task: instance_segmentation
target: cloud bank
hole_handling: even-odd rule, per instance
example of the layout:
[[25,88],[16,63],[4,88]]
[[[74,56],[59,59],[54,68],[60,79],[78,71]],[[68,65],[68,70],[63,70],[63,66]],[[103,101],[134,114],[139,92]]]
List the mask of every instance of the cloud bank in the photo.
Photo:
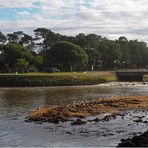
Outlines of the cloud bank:
[[85,0],[4,0],[0,0],[0,30],[6,33],[21,30],[31,33],[32,30],[39,27],[45,27],[53,30],[53,31],[68,35],[73,35],[77,34],[81,32],[88,34],[89,33],[94,33],[114,39],[120,36],[125,36],[131,39],[136,39],[143,40],[148,42],[148,16],[147,18],[148,12],[148,1],[146,0]]

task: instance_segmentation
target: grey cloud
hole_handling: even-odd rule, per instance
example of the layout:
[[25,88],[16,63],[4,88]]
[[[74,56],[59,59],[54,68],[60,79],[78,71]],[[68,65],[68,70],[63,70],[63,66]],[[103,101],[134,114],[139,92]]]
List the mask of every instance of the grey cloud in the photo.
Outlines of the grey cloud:
[[7,8],[32,8],[37,7],[41,11],[35,14],[29,12],[27,15],[27,12],[19,12],[17,18],[19,20],[13,21],[0,21],[0,27],[2,31],[6,32],[10,32],[18,30],[24,30],[29,32],[37,27],[46,27],[52,29],[57,32],[64,34],[74,35],[80,32],[89,33],[95,33],[112,38],[118,37],[123,35],[127,35],[127,37],[132,38],[137,38],[148,41],[147,35],[148,31],[148,17],[147,19],[148,11],[148,0],[92,0],[90,1],[84,0],[52,0],[6,0],[5,1],[0,0],[0,7]]

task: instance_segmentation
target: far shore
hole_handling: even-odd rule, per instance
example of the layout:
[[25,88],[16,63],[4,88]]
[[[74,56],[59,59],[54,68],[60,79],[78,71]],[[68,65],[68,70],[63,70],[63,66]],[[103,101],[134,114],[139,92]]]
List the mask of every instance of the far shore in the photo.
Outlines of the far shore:
[[66,72],[48,73],[34,73],[16,74],[12,73],[8,74],[0,74],[0,87],[30,87],[47,86],[71,86],[90,85],[95,85],[112,81],[116,81],[116,77],[114,72],[112,71],[96,71],[94,72]]

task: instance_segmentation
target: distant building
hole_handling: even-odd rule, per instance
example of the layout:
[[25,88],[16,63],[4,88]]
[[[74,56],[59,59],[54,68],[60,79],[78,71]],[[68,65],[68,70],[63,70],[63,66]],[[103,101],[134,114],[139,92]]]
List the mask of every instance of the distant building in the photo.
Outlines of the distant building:
[[101,68],[103,64],[103,61],[101,60],[97,60],[96,62],[96,66],[97,68]]

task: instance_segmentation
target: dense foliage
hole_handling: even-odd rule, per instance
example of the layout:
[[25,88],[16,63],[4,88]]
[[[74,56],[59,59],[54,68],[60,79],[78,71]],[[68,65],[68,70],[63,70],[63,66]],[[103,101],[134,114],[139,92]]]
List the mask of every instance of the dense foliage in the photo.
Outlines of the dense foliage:
[[37,28],[34,32],[34,37],[28,35],[21,31],[19,31],[5,35],[0,31],[0,72],[16,72],[39,71],[43,71],[46,69],[54,67],[58,68],[61,71],[71,71],[94,70],[103,69],[126,68],[147,68],[148,64],[148,48],[146,43],[142,41],[134,40],[129,40],[123,36],[116,40],[110,40],[104,37],[100,36],[96,34],[88,34],[88,35],[81,33],[75,36],[67,36],[56,33],[48,29],[44,28]]
[[52,60],[55,66],[63,67],[63,69],[67,67],[70,67],[71,71],[73,71],[73,67],[75,67],[82,66],[82,67],[86,65],[88,61],[88,57],[86,53],[83,49],[76,45],[75,45],[72,43],[64,41],[60,41],[62,42],[59,42],[52,47],[54,48],[51,48],[51,54]]

